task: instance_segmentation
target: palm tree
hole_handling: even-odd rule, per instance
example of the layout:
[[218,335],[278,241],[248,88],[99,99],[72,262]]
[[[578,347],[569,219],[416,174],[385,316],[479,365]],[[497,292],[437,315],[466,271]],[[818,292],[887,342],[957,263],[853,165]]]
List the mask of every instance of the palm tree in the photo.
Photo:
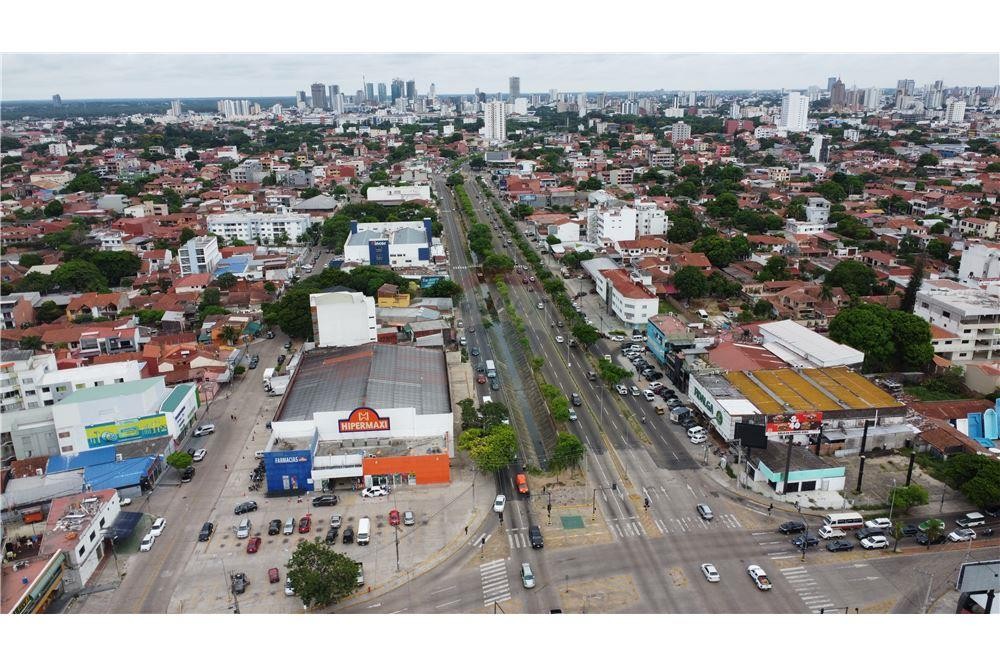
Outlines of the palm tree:
[[233,326],[227,325],[220,330],[220,334],[221,338],[231,344],[235,343],[235,342],[239,337],[239,332]]
[[820,296],[821,301],[832,301],[833,293],[833,289],[828,283],[824,282],[821,287]]

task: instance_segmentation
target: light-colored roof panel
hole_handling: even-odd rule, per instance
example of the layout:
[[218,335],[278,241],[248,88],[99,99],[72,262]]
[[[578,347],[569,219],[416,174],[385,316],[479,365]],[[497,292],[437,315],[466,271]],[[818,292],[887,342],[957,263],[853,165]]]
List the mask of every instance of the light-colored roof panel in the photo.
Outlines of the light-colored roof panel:
[[134,381],[107,385],[77,390],[60,401],[60,405],[83,403],[103,399],[133,396],[146,391],[151,387],[164,384],[163,378],[155,377]]

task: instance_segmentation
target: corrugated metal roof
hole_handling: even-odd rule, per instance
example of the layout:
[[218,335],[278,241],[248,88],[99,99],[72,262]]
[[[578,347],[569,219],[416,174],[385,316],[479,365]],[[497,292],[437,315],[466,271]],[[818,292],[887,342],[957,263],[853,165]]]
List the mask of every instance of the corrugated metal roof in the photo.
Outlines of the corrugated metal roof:
[[156,377],[83,389],[74,392],[60,401],[60,405],[64,405],[82,403],[109,398],[128,397],[147,391],[151,387],[164,384],[163,378]]
[[188,383],[178,385],[172,390],[170,394],[160,407],[161,411],[170,413],[174,412],[184,399],[187,394],[195,389],[195,385]]

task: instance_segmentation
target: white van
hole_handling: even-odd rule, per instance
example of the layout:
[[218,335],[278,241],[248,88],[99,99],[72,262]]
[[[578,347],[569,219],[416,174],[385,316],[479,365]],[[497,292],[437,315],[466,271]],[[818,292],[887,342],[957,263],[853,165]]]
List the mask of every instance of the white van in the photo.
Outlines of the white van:
[[283,535],[293,535],[295,528],[295,517],[290,517],[285,521],[283,528]]
[[356,541],[360,545],[367,545],[370,540],[370,519],[367,517],[362,517],[359,522]]
[[251,520],[247,517],[242,520],[238,526],[236,533],[236,537],[239,539],[243,539],[249,537],[252,527]]
[[700,434],[707,434],[705,429],[700,426],[694,426],[687,430],[688,437],[693,437]]
[[709,315],[706,310],[700,308],[697,312],[699,316],[702,320],[707,320],[709,319]]

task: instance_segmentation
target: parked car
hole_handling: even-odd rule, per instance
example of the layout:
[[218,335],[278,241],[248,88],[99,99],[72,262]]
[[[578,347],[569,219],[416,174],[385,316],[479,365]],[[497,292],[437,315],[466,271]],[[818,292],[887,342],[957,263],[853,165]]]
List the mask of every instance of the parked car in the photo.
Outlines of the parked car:
[[354,530],[350,525],[344,528],[342,535],[342,544],[354,543]]
[[398,510],[394,509],[389,512],[389,522],[390,526],[398,526],[400,523],[400,514]]
[[783,523],[779,526],[778,531],[783,534],[791,534],[805,532],[805,524],[799,521],[790,521]]
[[947,537],[944,533],[939,533],[932,541],[927,533],[921,532],[916,535],[915,541],[922,546],[927,546],[940,544],[946,541]]
[[246,552],[249,554],[253,554],[258,551],[262,541],[260,537],[254,536],[249,539],[247,543]]
[[752,564],[747,567],[747,573],[753,580],[758,589],[764,591],[772,589],[772,585],[766,573],[759,565]]
[[245,573],[241,572],[232,574],[232,590],[234,595],[239,595],[244,593],[249,583]]
[[950,533],[947,537],[948,540],[952,542],[962,542],[975,540],[977,536],[975,531],[970,528],[961,528]]
[[864,525],[867,528],[886,530],[892,529],[892,524],[891,520],[885,517],[882,517],[871,520],[865,522]]
[[339,500],[337,496],[333,494],[323,495],[315,497],[312,501],[312,505],[315,507],[326,506],[336,506]]
[[199,533],[198,540],[200,542],[208,541],[214,531],[214,524],[210,522],[205,522],[202,527]]
[[962,517],[956,520],[957,525],[963,528],[970,528],[985,525],[986,519],[984,515],[978,512],[971,512],[966,514]]
[[704,433],[700,433],[693,436],[689,439],[692,444],[700,444],[705,442],[708,440],[708,436]]
[[538,549],[544,547],[543,537],[539,526],[535,525],[529,526],[529,538],[532,548]]
[[495,391],[499,391],[500,389],[500,383],[498,378],[492,378],[490,381],[490,386],[491,390]]
[[884,535],[872,535],[862,539],[861,538],[860,543],[863,548],[868,550],[877,549],[882,549],[888,547],[888,541]]
[[307,514],[299,520],[298,528],[298,532],[301,534],[309,533],[311,529],[311,515]]
[[144,552],[150,551],[157,537],[150,532],[149,531],[142,539],[140,543],[139,551]]
[[857,530],[854,534],[857,540],[863,540],[873,537],[880,536],[884,537],[885,535],[883,530],[875,528],[866,528],[868,527]]
[[846,537],[846,533],[842,530],[828,525],[824,525],[819,528],[818,533],[819,537],[826,539]]
[[197,427],[193,433],[193,437],[201,437],[215,432],[215,424],[204,424]]
[[191,481],[195,475],[196,471],[194,467],[189,466],[182,472],[180,480],[183,484]]
[[618,393],[618,394],[623,395],[623,396],[628,394],[628,390],[624,385],[618,384],[619,385],[615,385],[615,388]]
[[715,517],[710,507],[706,504],[699,504],[695,506],[698,513],[705,521],[710,521]]
[[369,498],[385,496],[389,495],[388,488],[379,486],[376,485],[365,489],[360,493],[363,498]]
[[286,577],[285,587],[284,588],[284,592],[286,596],[293,596],[295,595],[291,580],[291,579]]
[[192,460],[195,462],[203,461],[207,454],[207,450],[203,448],[196,450],[192,456]]
[[931,518],[921,522],[918,526],[919,531],[925,533],[929,532],[932,526],[937,526],[939,530],[943,529],[945,525],[944,521],[935,518]]
[[902,535],[905,537],[909,537],[914,536],[920,532],[918,526],[914,524],[907,524],[902,527]]
[[277,357],[277,365],[280,365],[279,366],[284,363],[287,358],[286,355],[282,354]]
[[705,563],[700,566],[700,568],[707,581],[712,582],[719,582],[721,578],[719,573],[713,564],[709,563]]
[[326,544],[335,544],[337,539],[339,535],[339,529],[331,526],[328,530],[325,539]]
[[826,549],[831,552],[851,551],[854,547],[854,543],[844,540],[835,540],[826,544]]
[[819,539],[812,535],[805,533],[792,539],[792,543],[797,549],[810,548],[818,545]]
[[165,528],[166,524],[166,519],[162,517],[155,519],[151,526],[149,533],[155,537],[159,537],[163,532]]
[[237,505],[234,510],[234,514],[237,515],[255,511],[259,508],[255,501],[247,501]]
[[342,522],[342,517],[338,514],[334,514],[331,518],[329,526],[337,529],[341,528]]
[[280,573],[278,568],[273,567],[268,569],[268,573],[269,583],[278,583],[280,580]]
[[481,373],[480,372],[477,376],[476,380],[478,384],[485,384],[487,383],[487,379],[485,375]]
[[415,516],[413,512],[409,510],[403,511],[403,526],[411,526],[415,525]]
[[278,519],[275,519],[270,521],[268,528],[268,535],[272,536],[280,534],[282,526],[282,520]]

